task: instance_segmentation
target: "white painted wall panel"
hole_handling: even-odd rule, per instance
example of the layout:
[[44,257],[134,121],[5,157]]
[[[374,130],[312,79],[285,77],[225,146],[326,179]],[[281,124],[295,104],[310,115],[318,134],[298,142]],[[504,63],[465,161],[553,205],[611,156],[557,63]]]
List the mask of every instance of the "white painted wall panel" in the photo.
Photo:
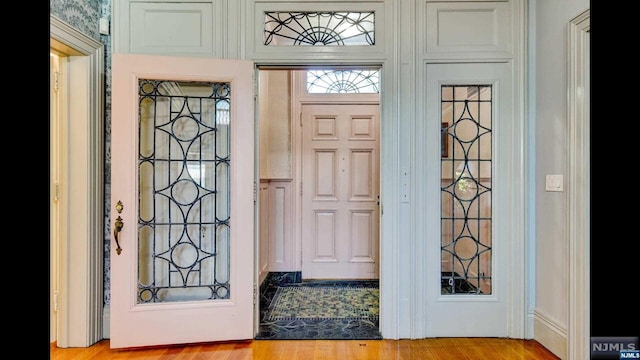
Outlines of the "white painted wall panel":
[[155,52],[159,50],[163,51],[167,47],[171,48],[194,49],[210,51],[212,45],[211,38],[211,23],[204,20],[211,17],[211,4],[182,4],[179,8],[174,4],[164,4],[132,3],[131,8],[132,21],[131,26],[131,49],[136,52]]
[[291,177],[291,151],[290,137],[291,133],[290,128],[291,124],[290,113],[290,86],[289,71],[283,70],[269,70],[269,86],[268,106],[269,110],[268,115],[268,128],[264,130],[269,138],[268,157],[269,177],[273,179],[287,179]]
[[276,264],[281,264],[286,261],[285,254],[285,236],[286,232],[285,228],[288,224],[285,220],[286,189],[281,186],[273,187],[273,201],[272,205],[273,211],[271,215],[272,221],[272,234],[274,246],[272,250],[272,261]]
[[495,8],[489,9],[479,9],[471,11],[445,10],[438,11],[437,16],[438,25],[437,40],[437,46],[497,46],[496,34],[497,12]]
[[269,269],[269,194],[269,187],[267,182],[261,182],[259,189],[259,222],[259,255],[258,264],[259,283],[263,283],[262,282],[268,273]]
[[259,133],[260,149],[260,178],[265,179],[291,179],[291,141],[290,94],[290,75],[288,70],[262,70],[258,72],[259,114],[260,129]]
[[268,210],[269,232],[269,260],[268,271],[296,271],[294,256],[295,245],[293,241],[293,228],[292,209],[293,205],[291,180],[271,180],[269,184]]
[[173,55],[216,57],[222,57],[223,37],[222,20],[224,16],[222,12],[221,0],[203,1],[196,1],[187,2],[147,1],[123,1],[114,3],[114,10],[119,16],[114,22],[114,52]]
[[425,45],[424,49],[426,56],[430,58],[459,57],[471,58],[480,57],[505,57],[511,49],[510,22],[509,2],[465,2],[459,3],[443,2],[441,3],[426,3],[425,8],[425,19],[424,23]]

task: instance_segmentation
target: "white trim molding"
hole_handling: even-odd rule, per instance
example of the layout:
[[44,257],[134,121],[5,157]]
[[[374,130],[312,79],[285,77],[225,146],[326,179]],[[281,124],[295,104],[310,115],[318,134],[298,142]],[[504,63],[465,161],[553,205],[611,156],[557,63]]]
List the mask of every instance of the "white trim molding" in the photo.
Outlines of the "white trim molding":
[[[548,349],[561,359],[567,359],[567,331],[558,323],[539,311],[534,311],[534,331],[536,335],[536,340],[544,345]],[[590,357],[585,357],[583,359],[587,359]]]
[[57,347],[87,347],[103,339],[102,316],[103,308],[104,208],[104,47],[102,43],[88,37],[53,15],[50,15],[50,47],[70,57],[68,75],[61,81],[66,81],[70,94],[67,104],[69,111],[63,125],[66,170],[63,178],[67,180],[60,187],[61,196],[66,196],[62,217],[66,231],[65,236],[60,240],[59,259],[59,281]]
[[590,331],[589,327],[590,321],[590,270],[590,153],[590,76],[590,10],[588,9],[570,21],[569,32],[568,108],[569,150],[568,154],[569,174],[568,188],[569,268],[569,290],[568,359],[584,359],[589,358]]

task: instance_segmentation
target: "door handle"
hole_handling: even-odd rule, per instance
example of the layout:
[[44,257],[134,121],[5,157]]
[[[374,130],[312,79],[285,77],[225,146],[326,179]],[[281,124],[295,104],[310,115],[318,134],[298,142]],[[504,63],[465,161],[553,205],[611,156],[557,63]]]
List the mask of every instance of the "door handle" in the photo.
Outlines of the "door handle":
[[[117,247],[116,250],[117,255],[120,255],[122,250],[119,243],[119,234],[121,231],[124,225],[124,224],[121,217],[119,215],[114,224],[115,228],[114,229],[114,236]],[[123,205],[121,201],[118,201],[117,205],[116,206],[116,212],[121,213],[123,209]]]
[[117,247],[116,249],[117,255],[120,255],[122,250],[119,243],[119,234],[122,229],[124,225],[120,216],[118,216],[115,223],[114,236],[116,243]]

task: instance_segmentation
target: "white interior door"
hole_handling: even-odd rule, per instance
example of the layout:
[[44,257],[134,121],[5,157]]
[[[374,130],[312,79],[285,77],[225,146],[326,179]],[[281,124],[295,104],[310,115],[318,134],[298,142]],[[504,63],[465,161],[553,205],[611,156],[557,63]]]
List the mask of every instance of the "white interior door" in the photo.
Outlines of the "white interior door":
[[302,239],[303,252],[302,278],[363,279],[378,278],[379,246],[379,109],[378,105],[327,104],[305,104],[302,108]]
[[510,268],[523,266],[509,260],[522,245],[522,239],[512,233],[514,188],[506,179],[518,179],[511,171],[517,171],[510,163],[517,150],[515,143],[511,88],[509,84],[510,65],[505,63],[483,64],[428,64],[426,70],[426,125],[435,130],[441,127],[440,156],[430,156],[427,161],[437,160],[440,164],[431,164],[430,168],[441,169],[424,175],[429,192],[427,198],[436,200],[426,202],[425,233],[432,234],[439,228],[439,236],[426,236],[426,263],[427,275],[426,313],[427,337],[462,336],[504,337],[509,333],[509,302],[523,284]]
[[254,227],[253,208],[254,161],[253,94],[253,63],[245,61],[121,54],[113,54],[111,193],[111,348],[118,348],[253,338]]

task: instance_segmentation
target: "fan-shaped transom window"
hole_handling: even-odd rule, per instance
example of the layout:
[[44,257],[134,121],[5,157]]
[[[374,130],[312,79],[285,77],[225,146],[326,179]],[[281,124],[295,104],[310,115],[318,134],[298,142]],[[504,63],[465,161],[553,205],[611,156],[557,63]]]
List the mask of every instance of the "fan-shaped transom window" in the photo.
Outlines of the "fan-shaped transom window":
[[305,45],[334,46],[375,45],[374,28],[375,12],[314,12],[265,12],[264,44],[270,46]]
[[307,73],[307,93],[323,93],[327,94],[348,93],[379,93],[379,70],[309,70]]

